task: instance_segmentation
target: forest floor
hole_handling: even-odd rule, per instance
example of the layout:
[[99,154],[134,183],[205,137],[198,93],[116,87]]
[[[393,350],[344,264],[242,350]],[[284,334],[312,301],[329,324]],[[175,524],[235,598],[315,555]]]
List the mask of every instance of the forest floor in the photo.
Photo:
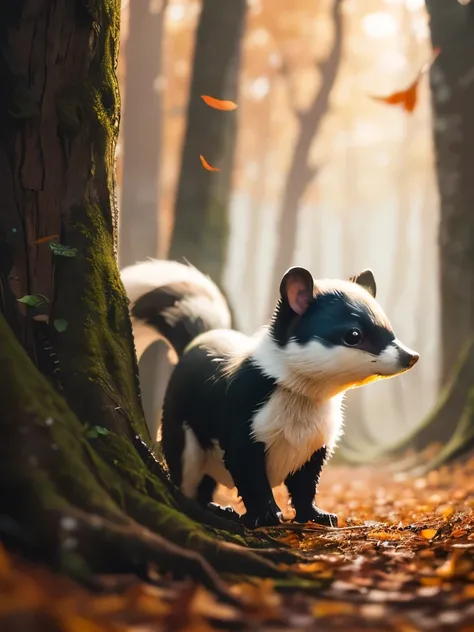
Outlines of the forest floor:
[[108,577],[109,593],[96,594],[61,576],[12,558],[0,548],[0,631],[5,632],[148,632],[156,631],[207,632],[214,630],[339,630],[347,632],[362,630],[409,632],[428,630],[474,632],[474,463],[473,459],[467,463],[444,469],[414,480],[396,481],[388,469],[356,469],[329,466],[325,472],[318,500],[320,506],[338,514],[341,530],[280,530],[278,537],[301,553],[301,562],[291,567],[304,578],[320,578],[324,586],[316,596],[298,591],[278,590],[271,579],[231,583],[232,592],[241,598],[242,607],[223,604],[201,586],[157,576],[155,585],[148,585],[132,577]]

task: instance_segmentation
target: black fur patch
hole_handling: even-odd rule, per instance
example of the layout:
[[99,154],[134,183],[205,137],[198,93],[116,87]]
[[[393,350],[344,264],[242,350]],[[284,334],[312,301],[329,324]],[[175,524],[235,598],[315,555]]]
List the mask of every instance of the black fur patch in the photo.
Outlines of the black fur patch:
[[[190,298],[207,297],[205,290],[200,286],[184,282],[179,282],[159,287],[143,295],[136,301],[131,310],[132,317],[142,320],[148,325],[155,328],[161,335],[170,342],[179,357],[188,344],[197,336],[215,327],[215,323],[202,317],[192,317],[184,311],[181,318],[177,318],[176,322],[170,325],[165,318],[165,310],[178,306],[183,299]],[[210,303],[213,298],[208,294]]]
[[262,502],[275,503],[266,475],[265,467],[264,444],[253,441],[251,434],[251,424],[255,412],[267,402],[276,387],[275,380],[264,375],[258,367],[248,358],[243,359],[233,372],[229,372],[224,352],[226,347],[221,347],[217,335],[214,344],[208,342],[211,335],[207,336],[206,346],[198,344],[187,351],[180,360],[171,377],[164,402],[162,429],[162,448],[174,483],[180,486],[182,471],[182,454],[184,446],[184,423],[192,429],[203,450],[211,449],[215,439],[224,452],[224,461],[245,501],[249,513],[257,514]]
[[395,338],[392,328],[388,322],[372,309],[371,304],[356,296],[336,289],[317,293],[307,310],[302,316],[297,316],[285,301],[281,300],[276,309],[271,326],[271,332],[274,339],[279,346],[285,346],[291,338],[300,344],[305,344],[314,338],[327,347],[343,345],[343,337],[352,328],[358,328],[362,333],[362,343],[355,348],[377,355],[382,352]]

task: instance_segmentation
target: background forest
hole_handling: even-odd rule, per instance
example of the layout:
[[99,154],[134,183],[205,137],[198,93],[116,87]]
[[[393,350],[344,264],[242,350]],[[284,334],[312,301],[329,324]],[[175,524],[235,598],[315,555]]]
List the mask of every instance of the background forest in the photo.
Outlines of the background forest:
[[[368,266],[374,270],[380,299],[402,341],[420,352],[422,360],[410,375],[351,392],[347,398],[346,439],[357,444],[361,441],[389,444],[401,438],[426,415],[436,401],[440,376],[437,237],[439,206],[435,174],[428,71],[433,57],[425,0],[329,0],[285,2],[254,0],[248,3],[245,27],[226,21],[222,2],[204,1],[199,35],[200,3],[189,0],[124,2],[119,70],[123,102],[122,131],[117,150],[121,210],[120,265],[150,257],[186,257],[225,288],[241,330],[251,334],[269,318],[282,272],[293,263],[309,267],[316,278],[346,278]],[[211,198],[184,197],[180,191],[200,177],[221,203],[217,216],[198,206],[212,204]],[[142,385],[147,418],[157,420],[162,394],[159,377]],[[376,100],[407,88],[416,82],[414,111]],[[207,107],[198,101],[200,93],[237,101],[236,112],[204,111]],[[204,117],[192,141],[195,153],[183,158],[187,116],[194,116]],[[204,173],[198,154],[222,168],[219,173]],[[200,218],[189,249],[187,228],[193,214]],[[142,360],[149,372],[157,351],[151,348]],[[213,65],[218,57],[226,66],[218,79]],[[230,145],[224,146],[219,136],[237,133]],[[233,49],[224,45],[235,28]],[[235,2],[243,16],[245,3]]]

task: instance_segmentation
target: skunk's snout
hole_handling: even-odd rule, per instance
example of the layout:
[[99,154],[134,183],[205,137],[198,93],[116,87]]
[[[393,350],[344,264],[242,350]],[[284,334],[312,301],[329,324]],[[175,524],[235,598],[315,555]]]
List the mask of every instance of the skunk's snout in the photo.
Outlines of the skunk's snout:
[[398,359],[401,366],[406,369],[412,368],[416,363],[419,359],[419,354],[405,346],[400,341],[396,340],[393,343],[398,353]]

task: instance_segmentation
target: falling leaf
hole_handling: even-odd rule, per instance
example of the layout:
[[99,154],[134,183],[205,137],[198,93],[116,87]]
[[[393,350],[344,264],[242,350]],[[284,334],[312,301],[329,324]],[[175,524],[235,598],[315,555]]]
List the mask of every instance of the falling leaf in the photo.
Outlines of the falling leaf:
[[437,534],[437,530],[435,529],[423,529],[421,532],[422,537],[426,538],[425,539],[429,540],[433,539],[436,535]]
[[36,244],[40,245],[48,242],[59,238],[59,235],[55,234],[56,235],[51,235],[40,238],[36,240],[35,241]]
[[200,155],[200,159],[203,166],[206,170],[215,172],[219,172],[221,168],[217,168],[210,165],[209,164],[206,160],[203,155]]
[[421,77],[421,72],[413,83],[405,90],[396,92],[386,97],[376,96],[371,96],[372,99],[378,101],[391,105],[401,105],[406,111],[411,113],[414,111],[417,101],[417,95],[419,82]]
[[36,307],[41,304],[46,302],[44,297],[41,295],[26,295],[19,299],[18,300],[17,298],[18,302],[28,305],[30,307]]
[[50,242],[49,245],[54,255],[59,256],[72,258],[77,256],[77,249],[61,244],[56,243],[54,242]]
[[441,48],[435,48],[433,51],[433,56],[431,60],[423,65],[414,81],[404,90],[396,92],[384,97],[371,95],[372,99],[391,105],[401,105],[407,112],[412,113],[416,107],[418,95],[418,87],[422,76],[430,67],[441,52]]
[[56,331],[60,333],[64,332],[68,328],[69,324],[68,320],[62,319],[55,319],[53,324]]
[[230,111],[234,110],[238,107],[236,103],[228,100],[220,100],[207,95],[201,95],[201,97],[206,104],[212,108],[225,111]]

